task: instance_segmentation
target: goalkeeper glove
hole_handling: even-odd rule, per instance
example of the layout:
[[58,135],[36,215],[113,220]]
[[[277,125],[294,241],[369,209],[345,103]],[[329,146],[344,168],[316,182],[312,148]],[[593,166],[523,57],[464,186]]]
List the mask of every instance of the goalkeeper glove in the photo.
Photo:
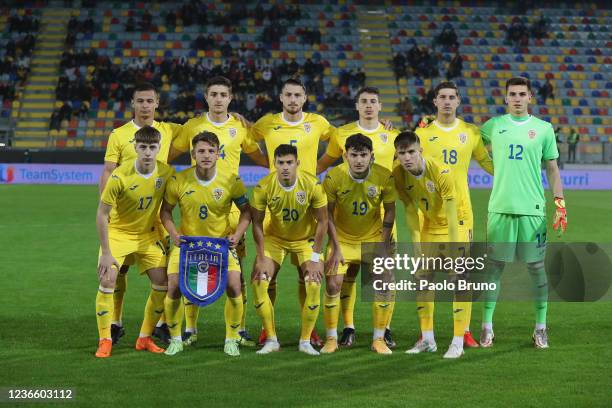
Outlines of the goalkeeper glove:
[[559,236],[566,231],[567,223],[567,216],[564,198],[562,197],[555,197],[554,201],[556,208],[553,225],[553,229],[558,232]]

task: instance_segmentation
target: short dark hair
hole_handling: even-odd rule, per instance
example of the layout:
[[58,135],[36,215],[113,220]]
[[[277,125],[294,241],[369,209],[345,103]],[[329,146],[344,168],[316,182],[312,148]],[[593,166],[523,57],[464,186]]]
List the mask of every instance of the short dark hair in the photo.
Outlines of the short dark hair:
[[296,145],[282,144],[275,149],[274,153],[274,157],[275,159],[282,156],[289,155],[294,155],[297,160],[298,154]]
[[135,132],[134,139],[136,144],[140,143],[151,144],[155,144],[153,143],[159,144],[161,140],[161,134],[158,130],[151,126],[144,126]]
[[300,86],[303,90],[306,95],[307,92],[305,86],[301,81],[299,78],[298,78],[292,77],[294,78],[289,78],[283,82],[281,89],[281,93],[285,86],[290,85]]
[[355,99],[356,103],[361,95],[361,94],[366,93],[375,94],[378,96],[380,96],[380,92],[378,88],[369,86],[365,86],[367,87],[362,87],[357,93]]
[[218,149],[220,145],[219,139],[218,138],[216,134],[208,131],[204,131],[200,133],[193,137],[192,142],[192,148],[194,148],[198,142],[205,142],[217,148]]
[[368,137],[360,133],[356,133],[348,137],[345,143],[345,151],[347,151],[351,148],[357,151],[362,151],[366,150],[372,152],[373,149],[372,140]]
[[135,85],[132,94],[132,98],[136,92],[149,91],[153,91],[157,96],[157,91],[155,87],[152,83],[148,82],[140,82]]
[[460,97],[460,94],[459,89],[455,83],[451,81],[444,81],[440,83],[434,88],[434,97],[437,97],[440,90],[445,89],[454,89],[456,92],[457,97]]
[[412,131],[404,131],[399,133],[397,137],[395,138],[394,143],[396,150],[400,148],[407,147],[411,145],[416,143],[416,144],[420,145],[420,140],[416,133]]
[[527,86],[527,87],[530,92],[532,91],[530,79],[523,77],[514,77],[512,78],[511,78],[507,81],[505,86],[506,92],[507,94],[508,89],[510,86],[519,85],[523,85]]
[[208,93],[209,88],[216,85],[226,86],[228,88],[230,95],[232,92],[232,85],[231,81],[227,78],[223,76],[217,76],[210,78],[207,82],[205,86],[205,92]]

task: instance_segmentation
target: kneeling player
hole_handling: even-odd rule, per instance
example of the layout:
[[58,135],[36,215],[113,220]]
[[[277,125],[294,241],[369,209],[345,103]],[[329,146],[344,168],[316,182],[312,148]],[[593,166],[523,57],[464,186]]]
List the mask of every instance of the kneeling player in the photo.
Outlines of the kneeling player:
[[[389,249],[392,226],[394,222],[396,193],[391,172],[385,168],[374,163],[372,140],[362,134],[354,134],[347,138],[345,145],[344,163],[332,169],[326,176],[323,185],[328,201],[330,248],[330,254],[326,267],[326,288],[324,313],[327,340],[320,353],[332,353],[338,349],[337,328],[341,288],[344,276],[351,269],[353,276],[359,271],[361,260],[361,242],[382,242]],[[385,327],[392,310],[390,299],[381,299],[373,303],[373,323],[374,327],[372,349],[380,354],[392,354],[384,340]],[[381,202],[384,207],[384,220],[380,215]],[[388,292],[387,297],[393,297]]]
[[[440,245],[432,245],[432,243],[446,243],[469,242],[469,230],[463,227],[457,215],[456,199],[453,179],[448,168],[439,167],[432,159],[423,157],[418,136],[413,132],[401,132],[395,140],[397,155],[400,165],[394,169],[393,174],[398,195],[405,205],[407,222],[411,230],[413,241],[424,243],[424,250],[426,257],[451,256],[449,248],[440,249]],[[433,328],[434,298],[433,291],[421,291],[417,298],[417,310],[422,335],[413,348],[405,352],[409,354],[437,351]],[[463,342],[465,329],[470,320],[472,304],[469,293],[456,292],[453,304],[454,336],[451,344],[443,358],[457,358],[463,356]],[[432,271],[418,271],[419,276],[430,281],[433,275]],[[417,208],[423,212],[423,229],[420,233]]]
[[146,350],[156,353],[163,353],[163,349],[156,346],[151,337],[154,327],[164,309],[164,300],[167,290],[166,261],[165,246],[159,239],[159,233],[155,227],[166,184],[173,172],[172,168],[166,164],[156,160],[160,147],[161,133],[153,127],[147,126],[138,130],[135,134],[135,147],[138,159],[125,162],[113,171],[102,193],[96,217],[96,223],[100,241],[100,252],[98,270],[100,284],[96,300],[96,311],[100,342],[95,357],[110,357],[112,347],[111,332],[111,322],[114,306],[113,297],[118,271],[126,258],[131,255],[136,259],[141,273],[146,273],[150,279],[152,290],[146,303],[144,319],[136,346],[136,350]]
[[[263,178],[254,189],[253,198],[253,232],[257,254],[252,277],[256,310],[262,320],[267,336],[264,346],[256,353],[263,354],[278,351],[280,347],[276,336],[274,318],[274,309],[268,294],[269,281],[276,275],[285,257],[289,252],[297,257],[300,270],[304,277],[306,288],[306,297],[301,314],[302,325],[298,351],[311,355],[319,354],[310,343],[310,337],[319,313],[320,299],[320,288],[323,271],[321,253],[324,236],[327,229],[327,199],[317,178],[306,172],[298,171],[297,147],[290,145],[279,145],[274,152],[274,162],[276,171]],[[264,232],[263,225],[266,208],[271,219]]]
[[[231,356],[238,356],[241,337],[239,331],[243,309],[241,289],[241,271],[235,247],[247,228],[250,221],[250,211],[245,186],[237,174],[230,172],[218,172],[216,166],[219,155],[219,140],[214,133],[205,131],[192,138],[192,157],[196,164],[172,177],[168,184],[161,212],[161,219],[175,246],[171,250],[168,265],[168,276],[167,319],[172,338],[166,354],[173,355],[183,350],[183,343],[181,337],[181,329],[183,317],[183,309],[180,305],[180,294],[178,276],[180,257],[180,235],[191,236],[205,236],[215,238],[229,237],[230,245],[228,260],[228,273],[227,296],[225,308],[226,338],[224,352]],[[240,211],[240,220],[234,233],[230,235],[231,229],[228,215],[234,202]],[[180,233],[176,228],[172,216],[172,211],[178,203],[181,211]]]

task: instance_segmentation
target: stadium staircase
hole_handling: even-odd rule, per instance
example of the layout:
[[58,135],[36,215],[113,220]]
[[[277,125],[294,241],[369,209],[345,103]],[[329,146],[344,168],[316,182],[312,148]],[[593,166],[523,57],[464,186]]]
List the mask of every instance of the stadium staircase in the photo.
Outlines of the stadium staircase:
[[53,8],[44,10],[41,17],[41,26],[31,63],[31,70],[27,84],[24,90],[15,133],[14,147],[31,148],[47,147],[49,131],[49,121],[55,105],[55,89],[58,79],[58,73],[67,27],[67,22],[70,17],[70,9]]
[[400,100],[397,84],[389,63],[393,58],[386,13],[383,8],[363,8],[357,13],[360,36],[360,47],[364,56],[363,65],[367,76],[366,85],[378,87],[380,91],[380,97],[383,107],[381,116],[392,121],[396,127],[401,125],[402,120],[397,111],[397,105]]

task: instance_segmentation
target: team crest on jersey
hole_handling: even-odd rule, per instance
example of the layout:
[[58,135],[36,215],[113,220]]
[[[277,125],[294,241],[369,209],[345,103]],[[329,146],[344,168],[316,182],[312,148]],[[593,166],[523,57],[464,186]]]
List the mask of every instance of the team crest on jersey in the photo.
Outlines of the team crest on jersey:
[[156,179],[155,184],[155,188],[156,190],[161,188],[163,183],[163,178],[160,177]]
[[304,205],[306,202],[306,193],[303,191],[297,191],[296,194],[296,199],[299,204]]
[[383,143],[387,143],[388,139],[388,134],[384,133],[380,133],[382,134],[379,134],[380,139],[382,142]]
[[465,133],[461,133],[457,136],[459,137],[459,141],[463,144],[465,144],[467,140],[467,135]]
[[224,191],[222,188],[217,188],[213,190],[213,196],[216,201],[218,201],[223,197]]
[[229,135],[231,138],[235,138],[235,137],[237,133],[236,129],[234,128],[230,128],[229,131]]
[[429,179],[426,183],[426,188],[430,193],[434,193],[435,191],[435,187],[434,183],[430,180]]
[[309,123],[305,123],[304,125],[304,129],[306,133],[310,133],[311,129],[311,125]]
[[373,198],[377,196],[378,191],[376,186],[369,186],[367,190],[367,194],[369,198]]
[[535,130],[532,129],[528,131],[528,136],[530,139],[534,139],[537,135]]

